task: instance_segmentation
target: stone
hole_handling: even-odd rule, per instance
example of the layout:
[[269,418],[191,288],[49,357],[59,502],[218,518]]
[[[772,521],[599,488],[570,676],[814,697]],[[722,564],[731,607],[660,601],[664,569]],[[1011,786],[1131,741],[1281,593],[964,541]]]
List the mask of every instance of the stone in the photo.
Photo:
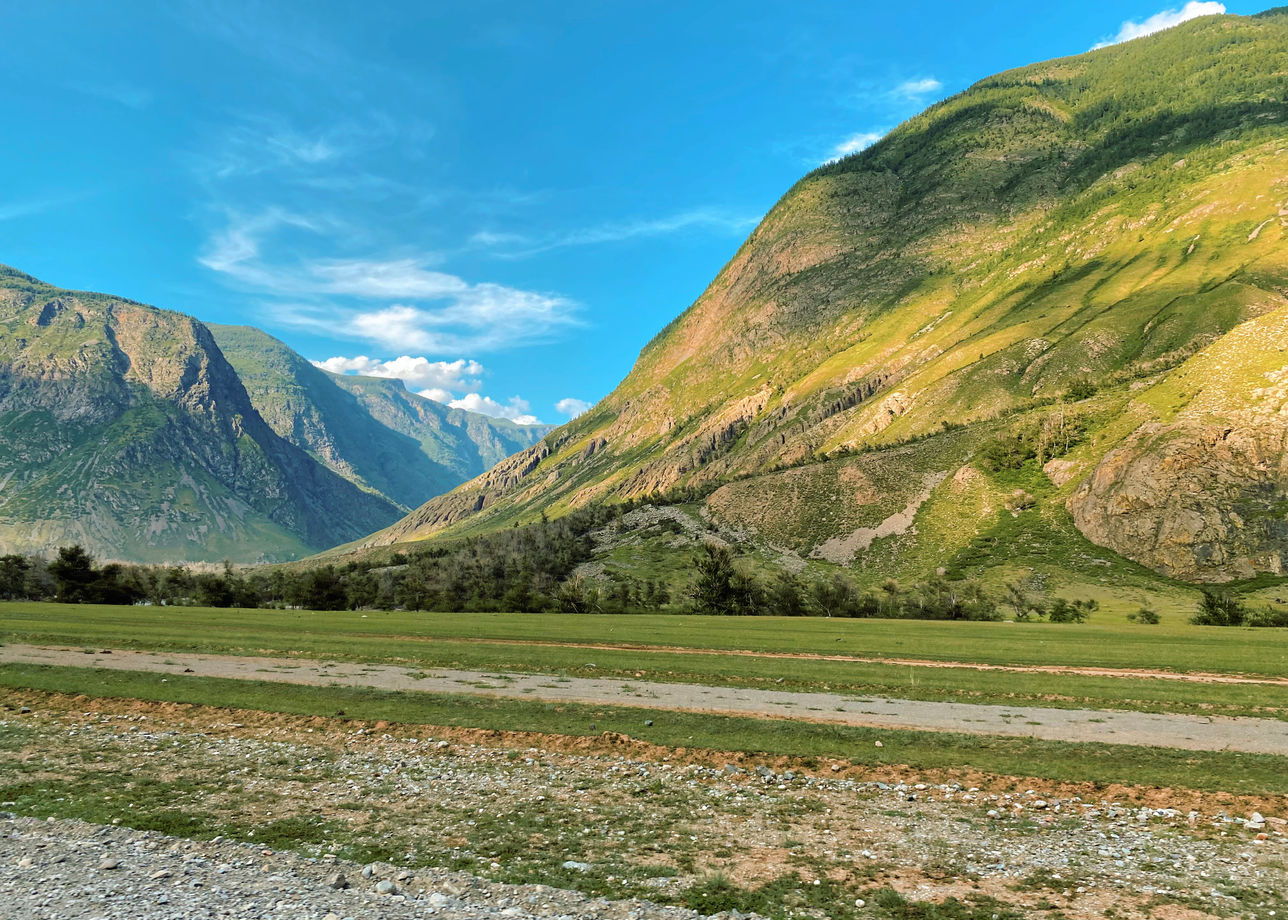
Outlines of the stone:
[[105,858],[99,862],[98,869],[110,871],[119,868],[120,862],[117,858]]
[[348,888],[349,884],[346,879],[343,873],[337,872],[330,876],[327,883],[330,888],[334,890],[342,890]]
[[386,879],[376,883],[375,890],[378,894],[387,895],[396,894],[398,889],[394,882]]
[[573,860],[568,860],[562,863],[562,868],[582,872],[590,871],[592,868],[591,864]]

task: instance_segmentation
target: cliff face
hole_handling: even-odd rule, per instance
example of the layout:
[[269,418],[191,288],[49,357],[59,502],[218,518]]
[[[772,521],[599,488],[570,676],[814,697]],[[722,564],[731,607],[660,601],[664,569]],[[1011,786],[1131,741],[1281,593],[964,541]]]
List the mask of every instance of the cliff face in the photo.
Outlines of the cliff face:
[[[910,120],[870,149],[805,176],[777,204],[697,301],[645,347],[630,375],[594,410],[548,436],[544,445],[420,508],[368,545],[495,528],[593,502],[720,486],[706,511],[806,555],[867,528],[885,536],[853,541],[855,566],[885,568],[975,558],[978,545],[1001,546],[1029,517],[1073,547],[1077,533],[1160,572],[1203,581],[1276,570],[1286,545],[1276,472],[1282,436],[1268,413],[1240,414],[1264,380],[1232,379],[1204,419],[1183,413],[1193,394],[1164,399],[1237,330],[1281,324],[1288,274],[1288,15],[1276,10],[1258,17],[1210,16],[1141,40],[992,76]],[[1002,473],[980,462],[979,451],[1027,426],[1040,434],[1034,475]],[[871,500],[844,485],[848,469],[870,476],[876,467],[889,488]],[[881,529],[891,508],[901,514],[927,487],[906,530]],[[1050,426],[1061,446],[1057,465],[1048,466]],[[1231,434],[1213,441],[1211,428],[1231,426]]]
[[1080,530],[1097,543],[1112,548],[1163,573],[1182,580],[1215,582],[1250,578],[1258,573],[1285,574],[1288,558],[1288,308],[1282,308],[1236,328],[1184,367],[1140,396],[1142,406],[1154,405],[1148,420],[1107,453],[1067,503]]
[[6,268],[0,272],[0,551],[40,551],[77,541],[102,558],[145,561],[220,560],[248,561],[288,558],[356,536],[387,523],[397,512],[392,505],[355,487],[276,435],[254,409],[242,384],[206,328],[190,317],[103,295],[61,290]]

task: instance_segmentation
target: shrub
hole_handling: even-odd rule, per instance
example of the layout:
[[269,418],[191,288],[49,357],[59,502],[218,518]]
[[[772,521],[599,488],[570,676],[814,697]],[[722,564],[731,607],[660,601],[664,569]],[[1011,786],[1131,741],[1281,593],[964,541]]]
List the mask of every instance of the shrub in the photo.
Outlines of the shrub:
[[1160,621],[1160,617],[1158,613],[1147,605],[1144,605],[1135,612],[1127,615],[1127,619],[1132,622],[1150,625],[1157,625]]
[[1288,628],[1288,609],[1267,606],[1250,612],[1245,617],[1244,625],[1251,627],[1269,627]]
[[1204,590],[1201,597],[1199,609],[1191,618],[1191,623],[1195,625],[1226,626],[1238,626],[1243,624],[1247,614],[1246,608],[1234,596],[1211,590]]

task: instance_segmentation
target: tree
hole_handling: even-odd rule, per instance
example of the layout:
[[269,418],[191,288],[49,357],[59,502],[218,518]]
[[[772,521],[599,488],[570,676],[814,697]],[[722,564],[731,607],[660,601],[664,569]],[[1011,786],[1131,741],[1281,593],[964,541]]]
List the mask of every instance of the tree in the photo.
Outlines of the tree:
[[1045,608],[1040,599],[1036,599],[1029,594],[1019,582],[1012,582],[1005,585],[1002,603],[1012,609],[1017,622],[1027,621],[1035,614],[1040,617],[1045,613]]
[[703,553],[696,561],[698,577],[691,591],[691,596],[699,613],[719,615],[730,615],[736,612],[737,606],[734,583],[737,573],[733,565],[732,556],[727,547],[706,542]]
[[94,559],[84,548],[78,544],[59,548],[57,558],[49,564],[48,570],[55,582],[58,601],[69,603],[79,603],[86,600],[89,587],[95,580]]
[[31,561],[22,555],[9,554],[0,557],[0,597],[7,599],[18,599],[27,597],[26,586],[26,576],[31,567]]

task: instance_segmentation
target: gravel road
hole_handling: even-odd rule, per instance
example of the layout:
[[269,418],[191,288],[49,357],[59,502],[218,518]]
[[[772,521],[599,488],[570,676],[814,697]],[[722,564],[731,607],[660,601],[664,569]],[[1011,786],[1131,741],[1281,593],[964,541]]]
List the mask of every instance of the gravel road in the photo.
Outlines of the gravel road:
[[692,684],[577,678],[441,669],[428,673],[397,666],[274,658],[53,648],[14,644],[0,647],[0,662],[70,666],[320,685],[336,684],[398,690],[732,714],[878,727],[1028,737],[1047,740],[1106,743],[1199,750],[1288,755],[1288,722],[1266,719],[1007,706],[843,696],[838,694],[713,687]]

